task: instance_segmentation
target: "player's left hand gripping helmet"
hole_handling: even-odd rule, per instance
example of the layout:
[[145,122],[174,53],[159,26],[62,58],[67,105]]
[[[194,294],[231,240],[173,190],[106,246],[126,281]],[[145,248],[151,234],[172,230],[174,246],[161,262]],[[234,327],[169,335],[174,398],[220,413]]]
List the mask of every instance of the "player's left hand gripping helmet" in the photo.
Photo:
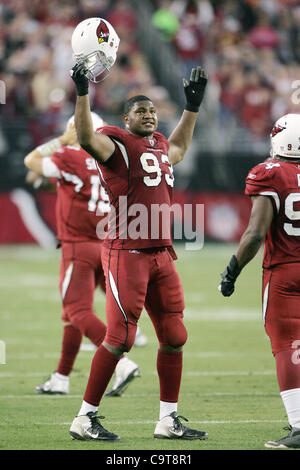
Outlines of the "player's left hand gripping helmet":
[[276,121],[274,125],[270,135],[271,143],[271,151],[270,153],[272,157],[281,156],[285,158],[300,158],[300,114],[295,114],[291,113],[285,115]]
[[95,83],[98,83],[104,80],[109,74],[111,67],[114,65],[120,40],[116,32],[110,23],[102,18],[95,17],[84,20],[78,24],[73,33],[71,42],[74,55],[73,56],[76,62],[83,60],[88,71],[86,75],[89,80]]

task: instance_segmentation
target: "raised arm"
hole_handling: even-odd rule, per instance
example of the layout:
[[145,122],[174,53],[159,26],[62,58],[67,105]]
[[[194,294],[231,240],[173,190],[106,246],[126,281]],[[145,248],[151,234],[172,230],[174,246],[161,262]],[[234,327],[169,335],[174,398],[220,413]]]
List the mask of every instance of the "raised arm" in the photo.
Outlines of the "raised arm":
[[36,174],[41,176],[44,175],[43,168],[43,158],[50,158],[50,156],[62,146],[67,145],[72,145],[77,143],[77,138],[76,131],[74,126],[70,125],[67,129],[62,135],[47,142],[37,147],[33,150],[25,157],[24,162],[25,166]]
[[88,92],[88,80],[85,75],[86,71],[84,68],[84,63],[78,63],[71,69],[71,75],[76,87],[77,95],[75,111],[75,125],[80,146],[94,158],[100,162],[105,162],[113,153],[115,149],[115,145],[111,139],[105,135],[95,133],[93,128],[90,107]]
[[189,82],[185,79],[183,79],[184,90],[186,98],[186,106],[179,122],[169,137],[169,150],[168,155],[170,163],[174,165],[182,160],[191,142],[200,106],[203,99],[207,81],[207,77],[205,71],[200,66],[192,69]]

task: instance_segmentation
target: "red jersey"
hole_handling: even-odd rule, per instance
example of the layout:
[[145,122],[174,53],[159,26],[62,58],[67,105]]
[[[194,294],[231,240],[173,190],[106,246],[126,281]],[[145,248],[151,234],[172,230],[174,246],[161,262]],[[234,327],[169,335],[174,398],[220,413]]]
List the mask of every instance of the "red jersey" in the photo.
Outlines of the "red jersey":
[[108,236],[104,242],[113,248],[136,249],[142,249],[172,245],[171,237],[170,208],[172,199],[174,179],[172,168],[167,156],[169,147],[168,140],[162,134],[155,132],[152,139],[135,135],[120,128],[108,126],[102,128],[97,131],[109,136],[115,142],[115,152],[106,162],[98,165],[101,181],[105,187],[110,200],[111,208]]
[[63,146],[51,156],[51,159],[58,169],[61,177],[57,179],[57,201],[56,205],[57,233],[58,239],[62,241],[83,241],[99,239],[96,232],[98,223],[106,216],[110,209],[108,197],[100,181],[98,171],[94,159],[80,147]]
[[292,161],[282,161],[278,159],[269,159],[264,162],[254,167],[249,173],[246,179],[246,187],[245,194],[252,196],[259,195],[269,196],[272,201],[274,209],[274,216],[271,226],[266,235],[263,268],[270,268],[276,265],[285,263],[300,262],[300,163]]

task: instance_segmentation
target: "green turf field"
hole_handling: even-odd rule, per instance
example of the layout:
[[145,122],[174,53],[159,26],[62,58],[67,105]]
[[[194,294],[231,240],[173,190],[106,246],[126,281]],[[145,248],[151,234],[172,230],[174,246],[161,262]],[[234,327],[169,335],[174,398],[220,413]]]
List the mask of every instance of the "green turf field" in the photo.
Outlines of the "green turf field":
[[[35,386],[43,381],[56,367],[59,356],[62,329],[58,288],[59,251],[49,252],[37,247],[1,247],[0,252],[0,339],[6,344],[6,364],[0,364],[0,449],[50,449],[96,449],[134,450],[263,449],[265,440],[281,438],[288,433],[282,429],[287,423],[285,412],[279,395],[275,372],[275,365],[261,319],[261,252],[243,272],[237,282],[237,290],[231,298],[225,298],[216,290],[219,278],[235,247],[207,244],[200,252],[184,251],[183,245],[177,247],[178,258],[177,267],[182,279],[186,300],[185,323],[190,336],[184,350],[184,364],[179,413],[189,419],[188,426],[207,431],[210,435],[208,441],[171,441],[153,439],[153,433],[159,410],[159,390],[156,372],[156,356],[157,344],[152,327],[146,313],[142,314],[140,325],[149,338],[147,346],[132,349],[130,356],[141,367],[142,377],[134,381],[121,398],[104,398],[99,413],[105,416],[104,427],[120,435],[122,439],[116,443],[86,442],[72,441],[68,433],[71,422],[79,410],[87,381],[92,355],[91,351],[80,351],[71,378],[69,396],[42,396],[35,393]],[[95,298],[96,312],[104,319],[105,296],[97,291]]]

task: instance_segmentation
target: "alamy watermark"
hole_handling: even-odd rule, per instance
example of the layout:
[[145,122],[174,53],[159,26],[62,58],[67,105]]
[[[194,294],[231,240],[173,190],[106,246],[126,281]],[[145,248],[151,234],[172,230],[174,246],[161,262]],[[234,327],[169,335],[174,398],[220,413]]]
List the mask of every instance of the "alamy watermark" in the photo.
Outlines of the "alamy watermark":
[[292,355],[291,359],[293,364],[295,365],[300,364],[300,340],[294,340],[292,344],[292,349],[296,349],[295,350]]
[[0,340],[0,365],[2,364],[6,364],[6,346],[4,341]]
[[300,80],[294,80],[291,85],[292,89],[295,90],[292,94],[291,96],[291,100],[293,104],[298,105],[300,104]]
[[[186,250],[199,250],[203,248],[204,242],[204,204],[187,204],[181,205],[176,203],[171,205],[165,203],[161,204],[152,204],[148,205],[137,203],[128,205],[128,196],[119,196],[117,204],[110,206],[109,212],[103,213],[100,207],[95,214],[102,217],[97,226],[96,230],[98,238],[103,240],[104,238],[126,240],[167,240],[171,238],[175,241],[184,240]],[[173,232],[171,228],[173,220]]]
[[0,80],[0,104],[6,104],[6,85],[4,81],[2,80]]

